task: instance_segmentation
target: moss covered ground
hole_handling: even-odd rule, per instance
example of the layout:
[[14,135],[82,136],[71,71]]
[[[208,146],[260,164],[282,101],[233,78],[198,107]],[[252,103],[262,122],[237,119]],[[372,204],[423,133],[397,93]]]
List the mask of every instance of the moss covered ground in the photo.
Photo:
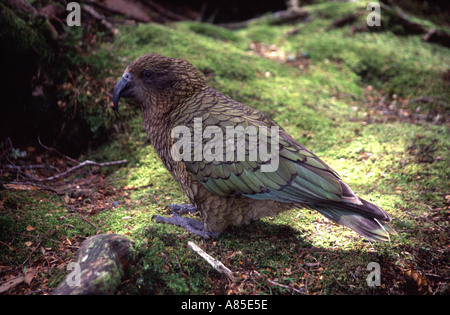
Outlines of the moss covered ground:
[[[157,224],[151,219],[154,214],[168,214],[164,206],[171,203],[187,203],[187,199],[179,186],[171,177],[146,139],[138,106],[122,102],[114,140],[87,153],[85,158],[100,161],[127,159],[128,165],[100,171],[106,184],[98,189],[102,199],[70,198],[40,191],[0,190],[0,267],[20,266],[26,269],[34,261],[46,266],[45,253],[33,250],[36,246],[60,259],[55,268],[33,267],[41,273],[39,285],[48,287],[47,292],[35,287],[37,293],[49,293],[67,272],[63,269],[73,256],[77,242],[90,235],[110,232],[124,234],[134,241],[140,257],[133,267],[132,275],[118,290],[123,294],[448,294],[450,194],[449,185],[449,127],[448,123],[450,50],[442,46],[422,42],[419,35],[400,36],[388,31],[371,31],[355,32],[351,25],[338,28],[329,27],[338,14],[346,14],[361,9],[357,3],[326,3],[305,7],[311,19],[296,24],[274,25],[264,18],[240,30],[232,31],[207,24],[184,22],[166,25],[148,24],[120,27],[120,33],[113,42],[103,44],[94,52],[92,58],[109,60],[117,80],[128,62],[145,53],[152,52],[188,60],[204,73],[210,86],[268,114],[300,142],[334,168],[356,193],[384,208],[393,217],[392,227],[399,233],[388,243],[371,243],[345,228],[334,224],[315,212],[307,210],[292,210],[275,217],[268,217],[244,227],[231,228],[215,240],[203,240],[177,227]],[[232,282],[214,270],[187,246],[188,241],[194,242],[233,271],[238,281]],[[370,272],[366,268],[370,262],[379,263],[381,270],[381,286],[368,286],[366,280]],[[89,212],[96,204],[101,202],[102,210]],[[111,80],[109,87],[111,94],[115,80]],[[73,250],[68,250],[68,242],[75,245]]]

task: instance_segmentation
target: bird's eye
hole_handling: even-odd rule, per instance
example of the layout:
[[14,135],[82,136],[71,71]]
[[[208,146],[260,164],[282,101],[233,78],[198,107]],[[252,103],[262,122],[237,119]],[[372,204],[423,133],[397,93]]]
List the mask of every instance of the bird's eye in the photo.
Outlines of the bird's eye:
[[143,75],[142,73],[144,79],[149,79],[153,77],[154,76],[154,72],[147,70],[143,71]]

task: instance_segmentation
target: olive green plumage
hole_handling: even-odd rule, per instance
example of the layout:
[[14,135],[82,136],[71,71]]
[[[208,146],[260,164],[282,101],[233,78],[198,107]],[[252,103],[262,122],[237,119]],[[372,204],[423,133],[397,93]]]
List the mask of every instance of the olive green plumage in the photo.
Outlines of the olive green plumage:
[[[207,86],[202,75],[187,61],[165,57],[157,54],[147,54],[130,63],[114,91],[114,102],[116,109],[120,97],[131,97],[142,106],[144,128],[162,161],[175,179],[182,186],[195,209],[200,212],[203,224],[195,222],[191,219],[184,219],[175,214],[172,218],[157,217],[157,221],[184,226],[187,230],[206,237],[222,232],[227,226],[246,224],[253,220],[294,208],[304,207],[315,210],[334,221],[350,228],[367,238],[373,240],[388,241],[391,229],[384,224],[390,221],[389,215],[379,207],[359,197],[339,178],[338,174],[311,152],[296,141],[271,119],[257,110],[240,103]],[[240,144],[225,137],[202,138],[201,143],[190,141],[190,156],[180,161],[174,159],[172,150],[179,139],[171,133],[177,126],[185,126],[191,135],[204,133],[207,128],[213,128],[225,135],[229,129],[254,130],[257,134],[244,133]],[[263,170],[275,156],[270,152],[254,155],[251,148],[260,148],[263,143],[267,149],[274,145],[278,165],[274,171]],[[215,145],[215,159],[203,156],[199,159],[197,153],[209,145]],[[271,127],[278,128],[278,138],[270,134]],[[226,153],[231,151],[234,158],[230,160]],[[265,130],[266,138],[260,134]],[[174,205],[181,209],[185,206]]]

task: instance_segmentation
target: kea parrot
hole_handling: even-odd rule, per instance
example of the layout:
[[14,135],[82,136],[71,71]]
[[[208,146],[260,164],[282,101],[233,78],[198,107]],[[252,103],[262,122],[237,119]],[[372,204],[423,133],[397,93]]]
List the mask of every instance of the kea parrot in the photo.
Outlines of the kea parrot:
[[[229,226],[240,226],[266,216],[274,216],[281,212],[296,208],[314,209],[327,218],[351,229],[369,240],[380,241],[390,241],[389,235],[396,232],[386,224],[392,220],[387,213],[376,205],[357,196],[335,171],[309,150],[299,143],[272,119],[258,110],[243,104],[208,86],[202,73],[187,61],[163,56],[155,53],[148,53],[131,62],[116,85],[113,94],[113,105],[117,112],[120,97],[133,99],[141,107],[144,127],[151,143],[167,169],[186,193],[191,204],[171,204],[167,206],[173,211],[170,217],[154,215],[156,222],[178,225],[190,232],[205,238],[215,238]],[[180,214],[199,212],[201,221]]]

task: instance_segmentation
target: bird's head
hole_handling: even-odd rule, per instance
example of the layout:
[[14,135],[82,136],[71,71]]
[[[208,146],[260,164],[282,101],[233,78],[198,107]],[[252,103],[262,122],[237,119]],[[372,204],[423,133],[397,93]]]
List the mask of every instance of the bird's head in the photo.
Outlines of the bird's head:
[[144,110],[147,109],[153,112],[167,112],[193,95],[205,86],[205,82],[202,74],[193,67],[189,62],[179,59],[165,57],[161,55],[152,53],[148,53],[138,58],[129,64],[122,77],[118,82],[113,93],[113,99],[114,109],[118,112],[118,105],[120,97],[133,98]]

